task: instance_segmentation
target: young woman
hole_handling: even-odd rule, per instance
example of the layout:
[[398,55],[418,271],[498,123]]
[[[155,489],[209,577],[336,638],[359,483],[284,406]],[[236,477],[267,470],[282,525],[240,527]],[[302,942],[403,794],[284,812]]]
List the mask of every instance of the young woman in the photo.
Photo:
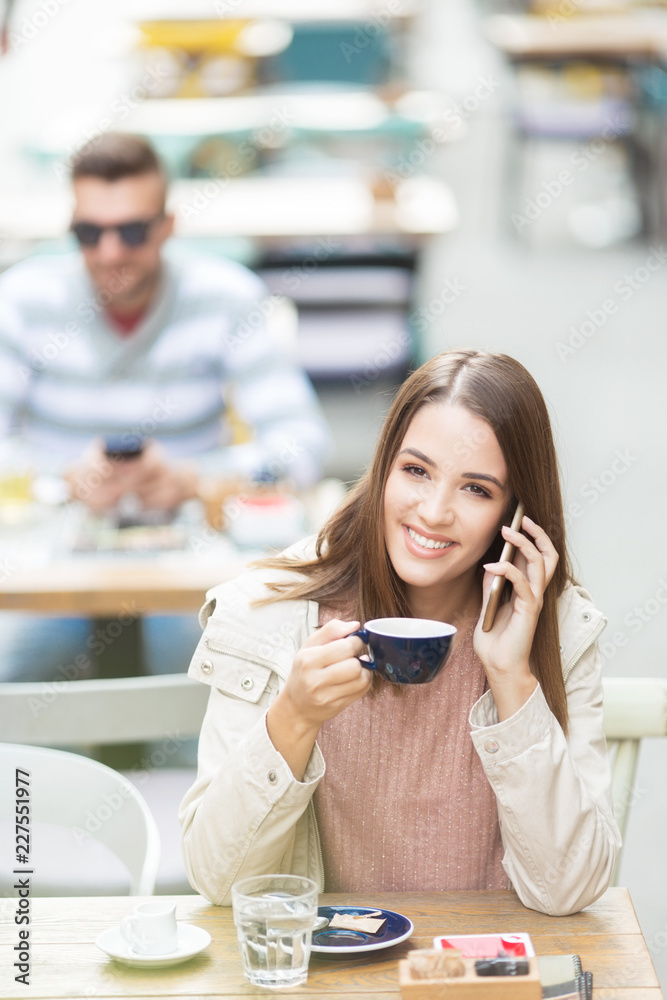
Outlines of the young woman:
[[[508,356],[469,351],[449,351],[430,360],[404,382],[385,420],[372,466],[319,534],[212,591],[201,615],[205,629],[189,671],[212,688],[200,740],[198,778],[180,807],[185,857],[192,885],[214,903],[228,904],[232,882],[247,875],[281,871],[308,875],[329,891],[366,892],[514,888],[525,905],[554,915],[575,912],[594,900],[608,885],[620,841],[613,815],[602,718],[602,696],[597,639],[606,622],[583,589],[573,584],[567,555],[557,463],[545,401],[528,371]],[[403,687],[378,679],[358,661],[365,647],[352,633],[367,619],[408,615],[451,622],[459,632],[444,670],[429,684]],[[509,595],[487,633],[480,627],[491,581],[504,576]],[[526,510],[521,533],[508,527],[518,500]],[[497,561],[505,539],[517,547],[514,563]]]

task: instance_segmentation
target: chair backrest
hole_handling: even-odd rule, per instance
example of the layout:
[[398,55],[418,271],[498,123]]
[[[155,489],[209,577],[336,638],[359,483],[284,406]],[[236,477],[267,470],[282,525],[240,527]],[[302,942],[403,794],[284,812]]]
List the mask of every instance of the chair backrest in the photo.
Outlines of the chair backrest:
[[[612,790],[615,816],[624,841],[631,806],[634,799],[634,787],[641,739],[647,737],[667,737],[667,678],[627,678],[607,678],[603,679],[604,699],[604,723],[605,733],[612,756]],[[620,852],[612,878],[612,885],[616,883],[622,857]]]
[[[177,824],[171,822],[183,793],[183,776],[188,769],[163,767],[186,739],[199,735],[209,693],[207,686],[191,680],[185,674],[38,683],[0,683],[0,739],[15,744],[92,750],[101,745],[160,742],[147,764],[129,776],[140,785],[146,799],[133,787],[132,801],[143,815],[147,798],[156,815],[162,817],[165,854],[160,869],[158,889],[168,886],[171,891],[187,892],[187,878],[181,862]],[[67,894],[89,892],[88,882],[95,884],[95,894],[107,894],[127,885],[126,879],[105,869],[100,889],[96,888],[102,869],[94,864],[93,844],[88,844],[90,864],[87,869],[45,863],[42,867],[42,893],[63,895],[62,886],[67,886]],[[135,837],[138,855],[146,844],[149,857],[140,875],[133,859],[130,893],[153,893],[160,846],[152,812],[142,822],[146,831]],[[123,841],[126,835],[116,831],[117,824],[135,825],[137,809],[125,803],[113,822],[93,834],[93,839],[105,843],[116,853],[116,840]],[[104,795],[114,796],[118,792],[87,785],[89,800],[84,812],[99,809],[106,814]],[[54,774],[61,799],[70,795],[63,782],[70,772],[56,768]],[[115,780],[128,780],[112,771]],[[80,787],[69,781],[76,790],[80,798]],[[95,818],[89,818],[89,824],[96,825]]]
[[[131,782],[114,770],[92,759],[75,754],[43,747],[1,742],[0,747],[0,820],[14,822],[16,802],[29,801],[30,807],[29,816],[31,824],[47,823],[69,829],[74,851],[90,837],[104,845],[124,863],[130,875],[130,895],[151,895],[154,891],[160,852],[160,839],[156,824],[142,796]],[[17,794],[17,788],[27,788],[30,795]]]
[[176,741],[199,735],[209,692],[208,687],[179,674],[107,679],[99,679],[45,683],[0,683],[0,735],[9,742],[55,747],[61,746],[76,747],[137,742],[168,738]]

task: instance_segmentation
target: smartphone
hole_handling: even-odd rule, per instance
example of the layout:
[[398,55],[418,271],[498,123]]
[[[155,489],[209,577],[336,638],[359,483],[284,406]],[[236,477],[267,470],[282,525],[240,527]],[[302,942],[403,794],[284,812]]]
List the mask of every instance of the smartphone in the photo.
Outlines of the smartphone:
[[144,440],[140,435],[128,433],[107,435],[104,440],[105,456],[111,460],[122,461],[138,458],[142,453],[144,446]]
[[[481,630],[488,632],[492,627],[506,580],[503,576],[495,576],[492,582]],[[515,511],[511,524],[512,529],[516,531],[520,530],[525,510],[520,502]],[[499,561],[507,561],[512,562],[516,549],[510,542],[506,541],[503,547]]]

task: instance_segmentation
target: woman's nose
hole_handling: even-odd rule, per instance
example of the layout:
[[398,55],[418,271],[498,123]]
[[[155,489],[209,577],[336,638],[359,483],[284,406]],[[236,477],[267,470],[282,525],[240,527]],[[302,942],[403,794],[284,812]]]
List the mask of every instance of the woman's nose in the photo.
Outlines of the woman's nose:
[[454,521],[455,515],[452,496],[448,490],[434,489],[424,493],[419,506],[419,512],[425,527],[430,527],[435,530],[438,526],[450,525]]

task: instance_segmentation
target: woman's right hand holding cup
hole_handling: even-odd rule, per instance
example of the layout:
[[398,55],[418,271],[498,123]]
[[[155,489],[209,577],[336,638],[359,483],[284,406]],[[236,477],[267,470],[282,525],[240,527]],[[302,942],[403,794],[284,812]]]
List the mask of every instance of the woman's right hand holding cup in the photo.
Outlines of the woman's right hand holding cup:
[[372,685],[373,672],[363,668],[358,658],[366,649],[361,639],[349,634],[360,627],[360,622],[333,619],[309,637],[294,658],[292,669],[281,692],[267,712],[267,729],[272,743],[288,764],[297,780],[301,780],[321,726],[327,720],[336,716],[349,705],[363,696]]

